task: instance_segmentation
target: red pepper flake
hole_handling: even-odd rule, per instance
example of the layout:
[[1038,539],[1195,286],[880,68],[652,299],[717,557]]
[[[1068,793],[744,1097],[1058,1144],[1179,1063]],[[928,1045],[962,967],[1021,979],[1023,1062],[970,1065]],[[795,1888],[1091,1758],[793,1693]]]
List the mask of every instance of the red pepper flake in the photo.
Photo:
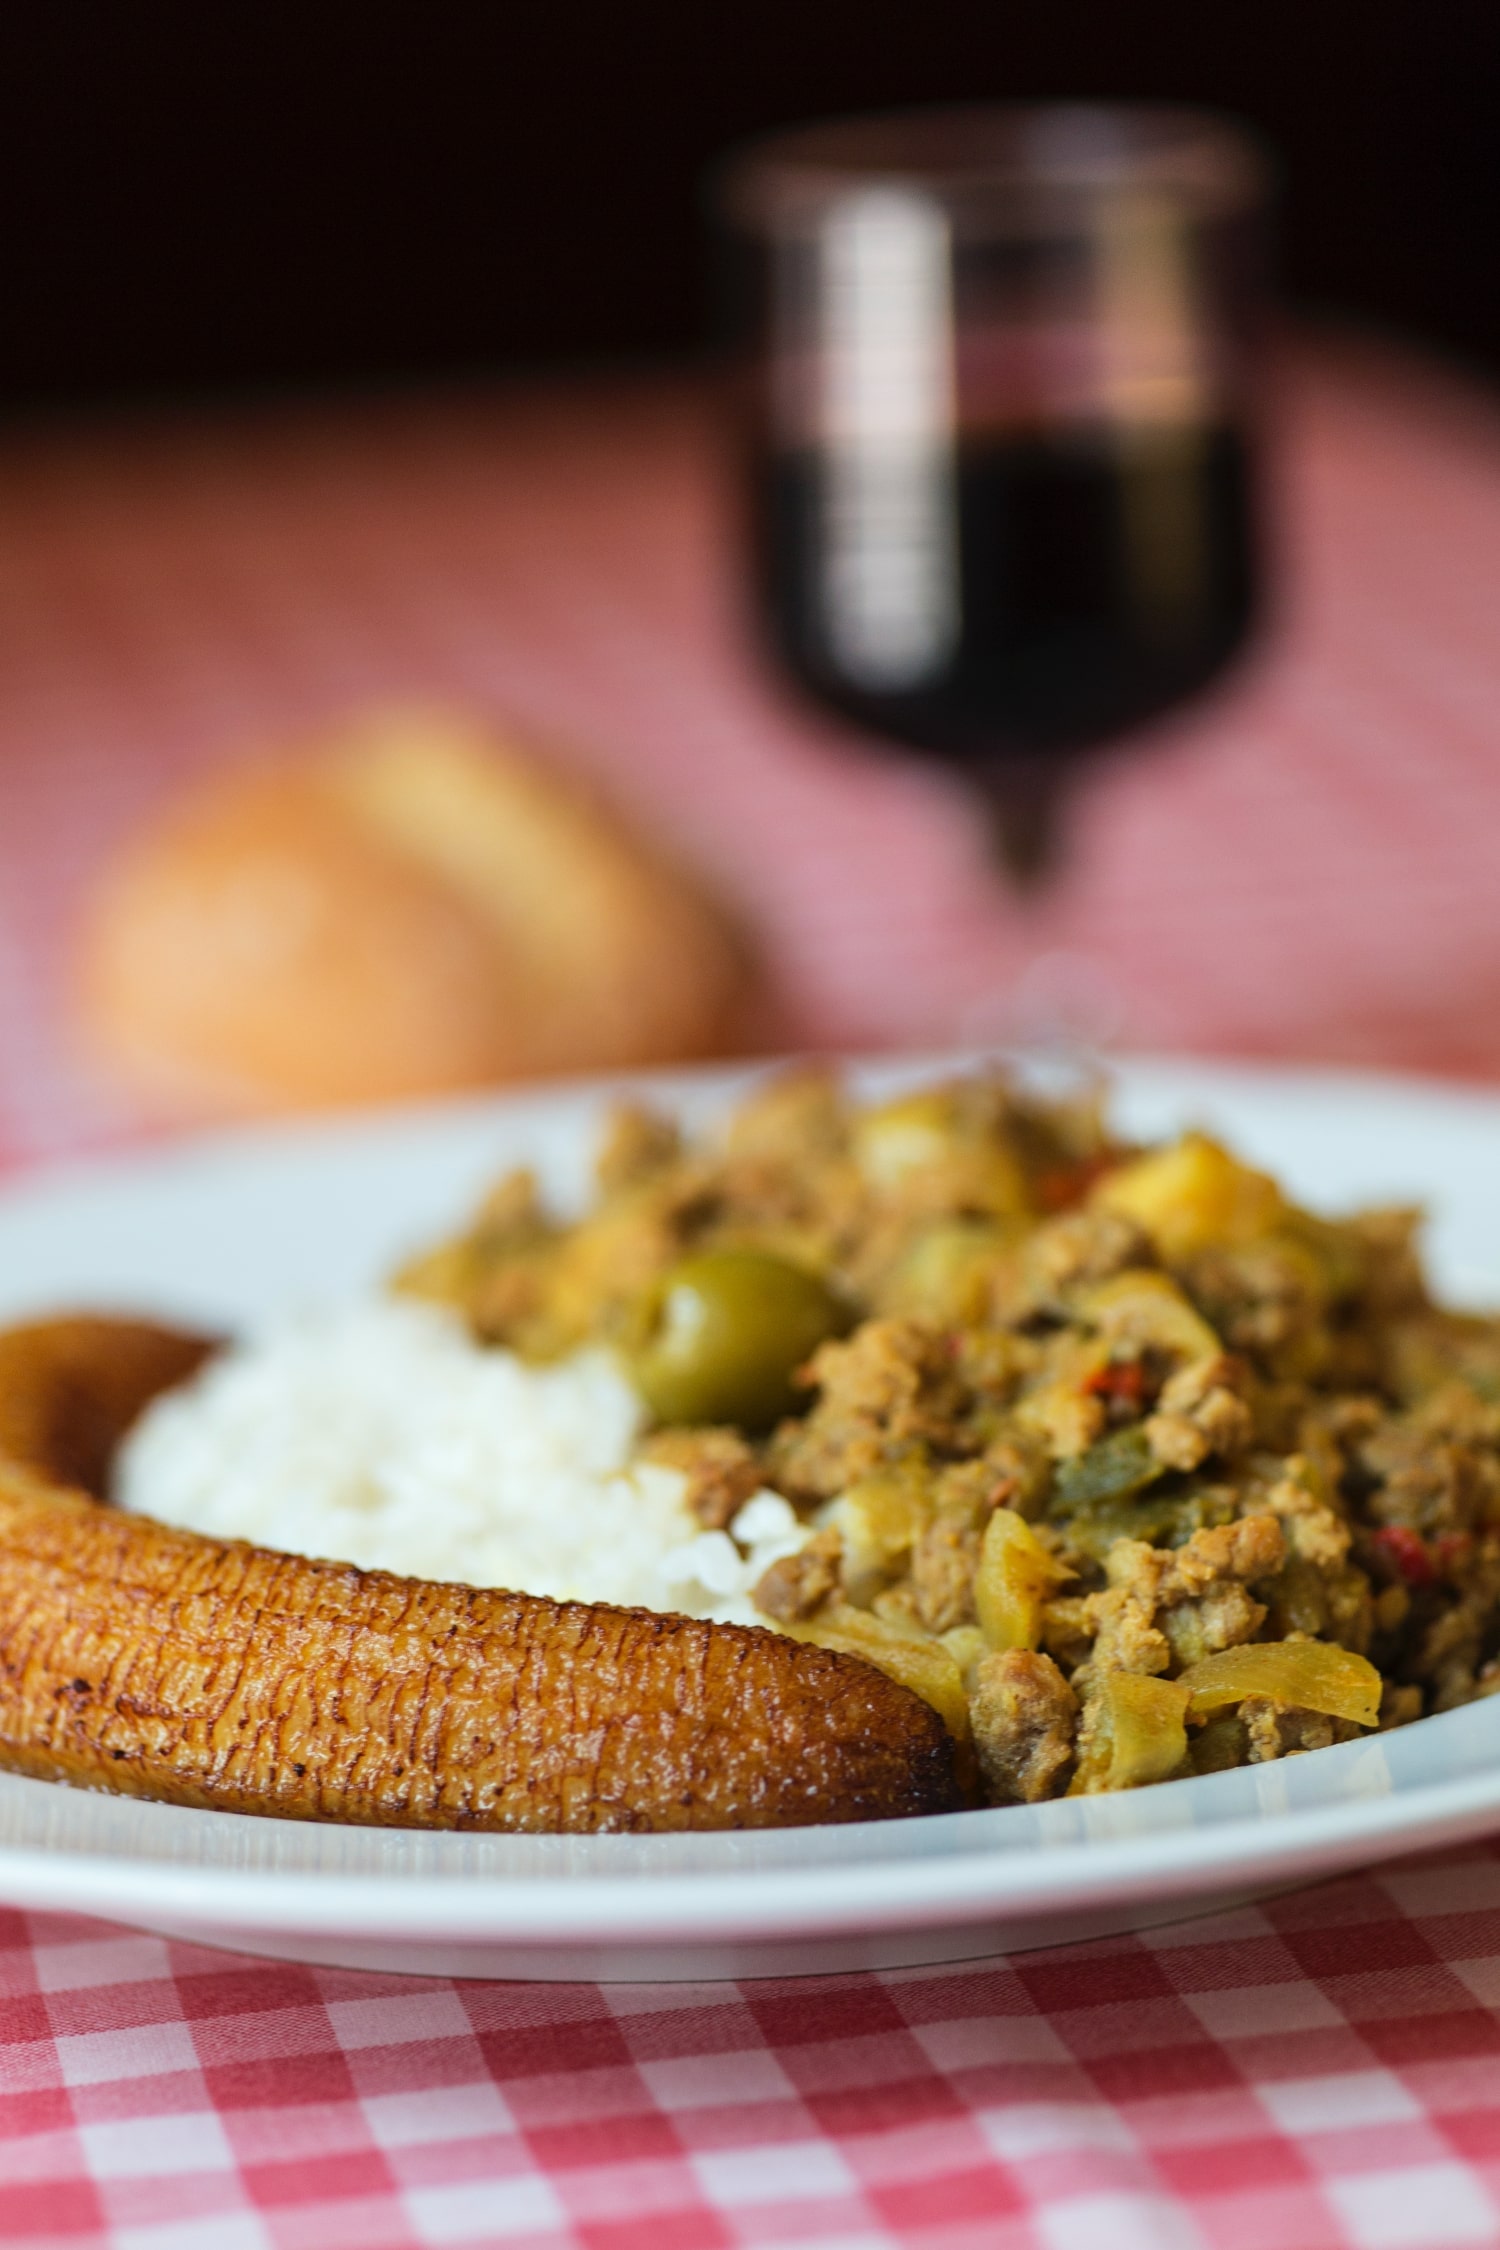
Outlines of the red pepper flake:
[[1109,1361],[1085,1378],[1082,1388],[1085,1394],[1136,1407],[1142,1405],[1146,1387],[1145,1368],[1140,1360]]
[[1073,1208],[1082,1201],[1101,1176],[1114,1166],[1116,1159],[1111,1153],[1101,1152],[1093,1156],[1040,1172],[1032,1183],[1035,1202],[1043,1212],[1054,1214]]
[[1419,1588],[1430,1585],[1436,1575],[1432,1558],[1419,1535],[1406,1526],[1387,1526],[1376,1532],[1372,1543],[1376,1549],[1408,1586]]

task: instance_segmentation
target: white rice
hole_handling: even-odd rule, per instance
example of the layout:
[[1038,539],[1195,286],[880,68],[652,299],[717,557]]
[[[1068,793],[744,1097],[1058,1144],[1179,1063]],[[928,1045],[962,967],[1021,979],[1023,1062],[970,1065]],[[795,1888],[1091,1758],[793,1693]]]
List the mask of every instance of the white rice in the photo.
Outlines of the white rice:
[[125,1508],[204,1533],[420,1577],[759,1623],[748,1592],[768,1563],[800,1546],[806,1533],[782,1497],[765,1491],[744,1505],[727,1533],[703,1531],[686,1505],[681,1473],[655,1464],[628,1465],[642,1425],[637,1396],[609,1354],[593,1349],[547,1369],[531,1369],[507,1352],[475,1346],[456,1319],[429,1307],[391,1299],[270,1325],[211,1363],[196,1380],[154,1403],[128,1438],[116,1468],[114,1499]]

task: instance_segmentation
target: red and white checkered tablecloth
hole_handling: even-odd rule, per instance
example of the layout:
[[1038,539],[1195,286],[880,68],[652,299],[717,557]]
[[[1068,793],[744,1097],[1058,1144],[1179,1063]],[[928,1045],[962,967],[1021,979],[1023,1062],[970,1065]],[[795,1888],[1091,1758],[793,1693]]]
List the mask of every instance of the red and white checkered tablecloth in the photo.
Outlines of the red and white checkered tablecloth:
[[1500,2238],[1500,1850],[1404,1864],[1203,1922],[988,1963],[860,1976],[691,1986],[535,1986],[420,1980],[253,1962],[71,1919],[1,1917],[0,2240],[57,2250],[408,2250],[503,2243],[513,2250],[715,2250],[734,2245],[883,2250],[1452,2250]]
[[[1500,413],[1439,375],[1360,352],[1322,350],[1290,361],[1282,397],[1281,622],[1263,658],[1230,692],[1097,773],[1078,800],[1068,872],[1046,899],[1021,907],[990,880],[960,794],[945,778],[869,755],[776,695],[741,645],[704,402],[687,386],[479,396],[14,437],[0,444],[0,1160],[14,1164],[130,1132],[129,1113],[71,1057],[64,1031],[68,934],[91,871],[119,833],[189,774],[375,696],[445,694],[512,717],[600,778],[711,870],[759,929],[772,987],[766,1037],[846,1045],[988,1035],[1070,1013],[1131,1043],[1500,1073]],[[975,1967],[736,1986],[600,1988],[415,1981],[246,1961],[78,1921],[0,1913],[0,2242],[109,2250],[379,2250],[444,2244],[690,2250],[748,2243],[887,2250],[1430,2250],[1500,2242],[1500,1846],[1406,1864],[1193,1925]]]

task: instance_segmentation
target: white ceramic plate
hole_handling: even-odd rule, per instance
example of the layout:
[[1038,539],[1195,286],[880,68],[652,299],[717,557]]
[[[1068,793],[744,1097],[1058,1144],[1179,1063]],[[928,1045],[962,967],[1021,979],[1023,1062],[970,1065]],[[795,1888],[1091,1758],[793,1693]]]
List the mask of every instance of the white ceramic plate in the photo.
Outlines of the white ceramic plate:
[[[855,1828],[701,1837],[504,1838],[321,1827],[143,1804],[0,1775],[0,1898],[17,1905],[78,1910],[248,1950],[379,1969],[520,1977],[682,1978],[887,1966],[973,1956],[1145,1924],[1500,1825],[1500,1697],[1376,1740],[1133,1794]],[[375,1282],[400,1254],[453,1222],[498,1168],[529,1160],[562,1197],[580,1194],[603,1091],[597,1085],[332,1125],[258,1131],[27,1178],[0,1197],[0,1320],[63,1306],[123,1307],[227,1326],[279,1303],[327,1300]],[[1280,1174],[1303,1199],[1332,1211],[1375,1200],[1426,1200],[1437,1281],[1451,1295],[1500,1301],[1500,1097],[1394,1079],[1144,1063],[1121,1070],[1118,1113],[1142,1137],[1203,1121]],[[719,1073],[656,1082],[690,1116],[708,1117],[733,1097],[745,1074]],[[865,1072],[876,1084],[932,1065]]]

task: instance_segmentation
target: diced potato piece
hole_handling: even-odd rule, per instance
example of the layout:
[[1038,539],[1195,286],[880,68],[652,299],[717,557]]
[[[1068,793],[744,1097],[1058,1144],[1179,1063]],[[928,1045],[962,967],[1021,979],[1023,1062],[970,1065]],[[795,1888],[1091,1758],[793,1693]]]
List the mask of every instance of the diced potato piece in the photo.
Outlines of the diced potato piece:
[[1145,1786],[1171,1777],[1187,1757],[1186,1717],[1190,1696],[1181,1683],[1124,1672],[1105,1675],[1092,1699],[1097,1713],[1091,1746],[1077,1772],[1070,1795]]
[[1169,1275],[1134,1268],[1095,1286],[1079,1299],[1080,1317],[1095,1325],[1107,1345],[1157,1349],[1187,1361],[1213,1357],[1222,1350],[1221,1339]]
[[892,1575],[925,1527],[931,1513],[925,1497],[917,1485],[892,1476],[861,1480],[832,1504],[828,1519],[838,1528],[843,1540],[843,1577],[857,1601],[863,1601]]
[[985,1640],[992,1649],[1037,1648],[1040,1639],[1042,1606],[1073,1573],[1050,1553],[1027,1522],[1012,1509],[1000,1508],[991,1517],[985,1531],[974,1583],[975,1608]]
[[942,1175],[945,1193],[938,1199],[944,1207],[1005,1216],[1023,1216],[1028,1208],[1027,1181],[1018,1157],[995,1133],[978,1128],[974,1120],[964,1115],[958,1089],[935,1088],[908,1095],[857,1116],[851,1139],[857,1169],[874,1189],[890,1191],[907,1187],[921,1174]]
[[862,1175],[874,1187],[887,1189],[898,1185],[908,1174],[941,1163],[951,1151],[954,1140],[953,1101],[941,1089],[926,1089],[861,1112],[854,1121],[851,1138],[855,1161]]
[[991,1284],[1016,1239],[1018,1229],[991,1218],[939,1218],[922,1228],[902,1254],[882,1289],[882,1310],[896,1314],[911,1315],[958,1327],[981,1325],[991,1300]]
[[1109,1705],[1113,1750],[1109,1772],[1111,1788],[1138,1787],[1164,1779],[1179,1767],[1187,1754],[1185,1719],[1189,1700],[1180,1683],[1137,1674],[1119,1673],[1108,1676],[1103,1690]]
[[1142,1225],[1168,1259],[1189,1255],[1210,1245],[1243,1243],[1272,1230],[1284,1216],[1288,1206],[1274,1180],[1238,1162],[1217,1143],[1202,1134],[1190,1133],[1176,1144],[1109,1173],[1098,1184],[1091,1199],[1095,1207],[1116,1211]]
[[967,1740],[969,1732],[968,1704],[961,1669],[952,1652],[939,1640],[919,1640],[906,1635],[871,1614],[846,1604],[825,1611],[807,1624],[783,1627],[795,1637],[839,1652],[864,1658],[925,1700],[938,1714],[956,1740]]
[[1254,1696],[1271,1697],[1287,1705],[1373,1727],[1378,1720],[1382,1681],[1375,1667],[1364,1658],[1333,1643],[1309,1640],[1251,1643],[1215,1652],[1184,1671],[1177,1684],[1190,1692],[1194,1716],[1207,1714]]

